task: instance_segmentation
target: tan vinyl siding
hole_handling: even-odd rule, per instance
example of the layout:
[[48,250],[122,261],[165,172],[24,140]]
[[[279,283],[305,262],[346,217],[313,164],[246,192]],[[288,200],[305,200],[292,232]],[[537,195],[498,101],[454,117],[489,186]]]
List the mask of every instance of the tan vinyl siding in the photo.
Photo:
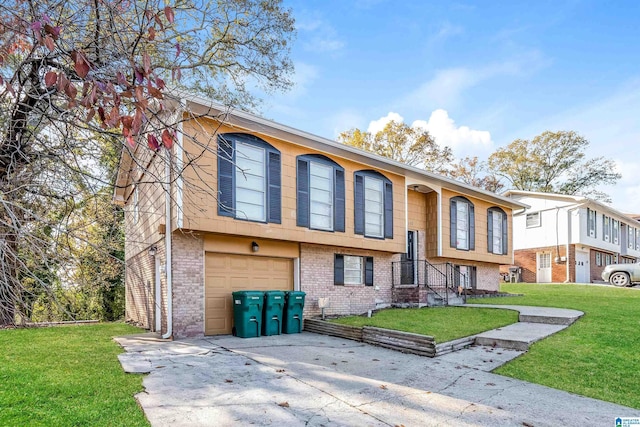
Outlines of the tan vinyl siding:
[[[505,207],[486,202],[486,201],[463,194],[453,192],[443,189],[442,196],[442,216],[443,220],[442,235],[442,257],[502,264],[507,264],[511,263],[512,256],[511,256],[513,236],[512,223],[512,214],[510,209]],[[464,251],[450,247],[450,232],[451,228],[450,215],[450,199],[457,196],[461,196],[466,198],[474,205],[475,217],[475,250]],[[508,235],[508,248],[507,255],[497,255],[488,252],[487,245],[488,232],[487,229],[487,210],[491,207],[500,207],[507,213]]]
[[[253,222],[218,216],[216,195],[217,187],[217,163],[215,131],[226,132],[242,132],[242,130],[219,126],[212,120],[199,119],[187,122],[183,124],[185,150],[184,163],[193,165],[186,168],[184,175],[184,194],[183,198],[184,228],[202,231],[280,240],[399,252],[404,251],[405,239],[405,182],[404,177],[380,170],[393,183],[394,221],[394,238],[384,240],[367,238],[354,234],[354,171],[367,170],[369,166],[333,156],[328,156],[345,169],[345,181],[346,199],[345,220],[346,232],[330,232],[314,230],[296,226],[296,156],[304,154],[324,154],[296,145],[254,133],[281,152],[282,200],[282,224]],[[194,140],[187,135],[196,135]]]

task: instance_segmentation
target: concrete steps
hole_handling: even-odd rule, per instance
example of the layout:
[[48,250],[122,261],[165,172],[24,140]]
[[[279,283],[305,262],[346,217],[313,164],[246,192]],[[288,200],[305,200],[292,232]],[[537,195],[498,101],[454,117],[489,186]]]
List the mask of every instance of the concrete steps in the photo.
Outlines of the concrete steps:
[[482,333],[475,336],[475,345],[490,346],[523,351],[527,351],[531,344],[566,328],[580,318],[585,313],[576,310],[546,307],[538,307],[507,305],[467,304],[465,306],[481,308],[494,308],[515,310],[519,312],[519,322],[514,324]]

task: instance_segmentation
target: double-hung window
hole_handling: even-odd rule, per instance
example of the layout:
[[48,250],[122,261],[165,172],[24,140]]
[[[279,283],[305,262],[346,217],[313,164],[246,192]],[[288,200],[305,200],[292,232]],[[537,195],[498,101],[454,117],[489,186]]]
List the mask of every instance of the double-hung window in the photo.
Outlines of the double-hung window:
[[322,155],[302,155],[297,157],[297,226],[320,230],[345,232],[345,190],[344,169],[334,161]]
[[635,229],[627,224],[627,245],[628,249],[634,249],[635,247]]
[[609,217],[604,215],[603,216],[603,239],[606,243],[610,241],[611,226],[611,221]]
[[527,213],[526,216],[526,228],[530,228],[539,227],[541,226],[541,221],[540,212],[534,212],[532,213]]
[[266,190],[265,149],[241,142],[236,142],[236,166],[235,171],[236,193],[236,207],[235,205],[236,216],[245,219],[257,221],[266,221]]
[[366,257],[349,255],[335,254],[334,263],[334,285],[358,285],[373,286],[373,257]]
[[380,173],[371,170],[355,172],[354,177],[354,229],[355,233],[374,238],[393,238],[393,187],[391,181]]
[[635,241],[635,248],[636,250],[640,250],[640,228],[637,228],[635,232],[636,236]]
[[617,220],[612,219],[612,241],[614,244],[618,244],[619,240],[619,221]]
[[488,252],[495,254],[506,255],[508,250],[507,217],[506,213],[502,209],[495,207],[488,209]]
[[474,205],[467,199],[463,197],[453,197],[450,201],[450,246],[457,249],[464,250],[475,250],[475,222]]
[[281,223],[281,153],[266,142],[252,135],[236,133],[218,134],[218,215],[239,219],[262,222]]
[[597,214],[594,210],[587,208],[587,223],[588,233],[589,237],[595,238],[597,237],[596,230],[596,218]]
[[334,175],[332,167],[315,162],[311,162],[309,166],[310,181],[309,186],[310,214],[310,228],[326,230],[333,230],[334,216],[334,208],[333,210],[334,200],[333,196],[334,190]]

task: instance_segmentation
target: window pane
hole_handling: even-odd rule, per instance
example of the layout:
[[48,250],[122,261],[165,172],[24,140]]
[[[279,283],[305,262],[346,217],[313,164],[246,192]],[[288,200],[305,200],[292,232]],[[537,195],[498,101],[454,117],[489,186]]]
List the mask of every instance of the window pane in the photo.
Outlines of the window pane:
[[264,210],[264,206],[258,204],[254,204],[241,202],[236,202],[236,218],[256,220],[260,220],[260,218],[264,218],[265,214]]
[[503,213],[501,212],[493,211],[492,214],[493,246],[492,252],[496,254],[502,254],[503,250],[503,245],[502,238],[503,232],[502,228],[503,222]]
[[344,278],[345,284],[364,284],[363,275],[363,258],[358,256],[344,256]]
[[540,216],[540,212],[535,212],[537,213],[531,213],[526,215],[526,226],[527,228],[536,227],[541,225]]
[[456,218],[457,242],[456,248],[460,249],[468,249],[468,208],[469,208],[467,203],[459,200],[456,204],[456,209],[457,213]]
[[333,180],[333,168],[328,166],[312,162],[310,164],[310,189],[309,193],[310,199],[310,227],[315,228],[329,230],[333,230],[333,222],[334,200],[333,189],[334,185]]
[[383,181],[379,179],[367,176],[364,176],[364,192],[365,204],[364,208],[365,214],[365,236],[382,237],[383,235],[383,217],[384,213],[383,190]]
[[235,172],[236,186],[236,217],[238,218],[261,221],[266,220],[266,212],[265,208],[266,202],[265,157],[265,150],[261,148],[239,142],[236,142],[236,168]]

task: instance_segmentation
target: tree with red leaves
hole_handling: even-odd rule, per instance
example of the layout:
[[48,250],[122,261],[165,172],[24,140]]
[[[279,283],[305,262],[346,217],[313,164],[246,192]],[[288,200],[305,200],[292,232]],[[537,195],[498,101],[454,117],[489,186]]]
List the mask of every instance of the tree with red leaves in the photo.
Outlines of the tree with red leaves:
[[288,56],[294,29],[290,12],[282,7],[279,0],[176,1],[171,4],[158,0],[141,2],[125,0],[6,0],[0,4],[0,326],[29,318],[28,296],[35,290],[24,286],[26,281],[37,284],[40,291],[49,289],[49,272],[63,281],[60,274],[68,269],[73,257],[69,242],[82,242],[81,234],[70,225],[81,199],[113,184],[113,158],[123,149],[132,149],[143,139],[151,150],[171,147],[174,141],[171,123],[165,122],[161,133],[148,132],[148,125],[163,108],[167,86],[187,89],[240,108],[253,108],[258,100],[250,90],[257,87],[268,91],[288,89],[292,65]]

